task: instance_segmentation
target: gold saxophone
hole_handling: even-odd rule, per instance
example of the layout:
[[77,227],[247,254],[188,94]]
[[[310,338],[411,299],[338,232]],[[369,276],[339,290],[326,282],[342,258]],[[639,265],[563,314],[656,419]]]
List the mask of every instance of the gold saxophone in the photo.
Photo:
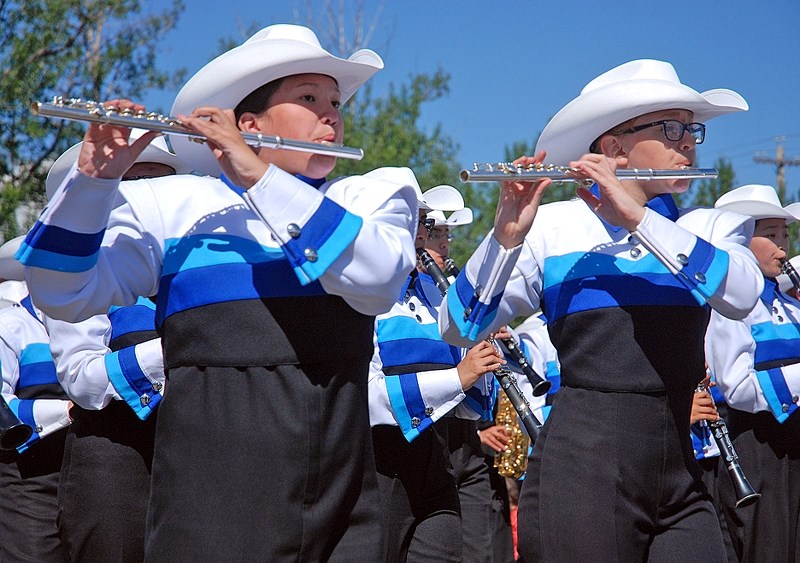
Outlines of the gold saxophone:
[[496,453],[494,457],[494,466],[501,477],[520,478],[526,470],[528,461],[528,452],[530,440],[527,434],[521,429],[516,411],[505,392],[501,388],[498,392],[498,406],[495,421],[496,426],[504,426],[509,436],[509,440],[504,450]]

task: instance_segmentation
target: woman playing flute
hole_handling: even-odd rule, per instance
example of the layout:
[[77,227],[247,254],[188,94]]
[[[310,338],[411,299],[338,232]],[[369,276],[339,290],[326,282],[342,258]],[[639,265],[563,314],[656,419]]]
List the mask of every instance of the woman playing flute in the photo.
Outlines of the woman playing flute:
[[[152,138],[150,134],[131,144],[123,126],[89,125],[78,162],[30,233],[19,256],[25,262],[34,298],[53,317],[73,321],[107,311],[110,305],[131,305],[138,296],[158,295],[156,323],[162,338],[167,393],[159,406],[145,547],[145,560],[376,561],[380,556],[381,537],[378,494],[368,414],[367,379],[373,348],[373,316],[390,309],[415,261],[414,239],[418,209],[414,189],[397,180],[394,168],[327,182],[337,159],[329,156],[247,146],[239,132],[262,133],[324,144],[341,142],[344,132],[340,106],[384,64],[374,52],[364,49],[343,60],[324,51],[312,30],[295,25],[272,25],[202,67],[179,92],[171,112],[210,140],[208,147],[173,141],[179,159],[212,177],[182,175],[120,184],[119,178]],[[126,100],[114,101],[121,109],[145,109]]]
[[578,189],[578,199],[538,206],[548,182],[503,182],[494,227],[464,268],[450,291],[439,322],[446,340],[461,344],[481,338],[516,316],[530,314],[541,306],[561,364],[561,387],[534,451],[521,495],[518,520],[519,550],[524,561],[662,561],[693,560],[702,552],[704,561],[726,561],[717,519],[700,480],[689,437],[689,417],[694,389],[704,375],[703,337],[710,309],[740,319],[753,308],[763,285],[751,253],[745,246],[752,232],[752,220],[736,215],[708,209],[681,210],[671,196],[688,190],[690,180],[618,181],[615,168],[681,169],[696,164],[696,145],[703,141],[706,119],[748,108],[743,98],[728,89],[700,93],[681,83],[671,64],[641,59],[620,65],[593,80],[547,124],[537,144],[537,156],[519,158],[522,165],[547,161],[572,166],[596,185]]

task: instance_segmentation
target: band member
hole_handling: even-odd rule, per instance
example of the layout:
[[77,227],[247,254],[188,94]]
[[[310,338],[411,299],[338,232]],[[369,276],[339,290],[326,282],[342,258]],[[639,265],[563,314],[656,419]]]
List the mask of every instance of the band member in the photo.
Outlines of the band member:
[[[500,365],[501,358],[493,346],[485,342],[473,348],[462,358],[462,351],[441,341],[436,328],[437,308],[442,299],[441,292],[426,273],[414,269],[392,310],[376,318],[376,346],[370,373],[370,413],[385,527],[388,533],[386,551],[381,561],[474,561],[477,554],[465,551],[464,538],[470,531],[486,544],[480,550],[488,550],[490,540],[488,514],[482,514],[483,520],[472,522],[473,504],[483,499],[488,511],[489,492],[488,473],[484,482],[472,475],[477,487],[483,486],[482,495],[463,482],[462,475],[470,469],[462,458],[466,445],[460,420],[466,425],[490,411],[494,384],[487,372]],[[426,214],[431,207],[448,210],[464,207],[461,195],[451,186],[438,186],[418,195],[420,209],[416,245],[423,251],[427,239]],[[459,485],[474,492],[462,504]],[[470,438],[477,443],[476,428],[472,428]],[[409,184],[417,184],[410,169]],[[476,523],[485,533],[476,534]]]
[[577,168],[576,176],[595,181],[593,188],[578,187],[578,199],[538,206],[549,182],[503,182],[494,227],[457,278],[439,318],[445,340],[462,345],[480,338],[519,315],[532,313],[541,305],[561,366],[561,385],[534,449],[519,502],[519,548],[524,561],[587,560],[603,561],[690,560],[702,552],[706,561],[726,560],[716,515],[702,486],[689,439],[689,416],[694,389],[704,375],[703,339],[710,307],[737,319],[751,311],[763,286],[752,255],[745,245],[752,231],[752,219],[711,209],[680,210],[671,195],[687,191],[691,180],[618,181],[616,167],[679,169],[696,164],[696,145],[704,140],[706,119],[748,108],[743,98],[728,89],[700,93],[681,83],[670,63],[637,59],[602,74],[551,119],[538,140],[536,157],[522,157],[515,162],[525,165],[548,161]]
[[[96,561],[139,562],[143,560],[146,515],[149,496],[157,408],[163,396],[164,373],[161,341],[156,332],[154,301],[140,297],[135,305],[124,307],[113,307],[108,314],[96,315],[76,324],[44,317],[60,383],[75,404],[70,412],[73,421],[67,436],[58,495],[60,536],[71,561],[91,560]],[[164,138],[155,138],[121,179],[128,180],[189,172],[169,149]],[[82,144],[78,143],[66,151],[51,167],[46,180],[46,192],[51,198],[77,160]],[[145,131],[133,130],[130,139],[138,139]]]
[[[373,349],[374,315],[390,309],[415,261],[413,237],[417,206],[414,190],[391,169],[325,182],[337,159],[331,156],[247,146],[240,132],[259,133],[324,144],[341,142],[344,134],[340,108],[383,64],[374,51],[362,50],[343,60],[323,50],[311,29],[292,25],[273,25],[208,63],[180,90],[171,112],[209,141],[208,146],[172,139],[176,155],[189,167],[222,177],[175,176],[122,183],[118,180],[153,137],[149,134],[129,145],[127,128],[109,125],[90,125],[78,161],[33,229],[19,255],[28,267],[29,284],[50,316],[72,322],[106,312],[110,305],[132,305],[139,296],[158,294],[156,321],[162,340],[167,391],[158,409],[144,560],[220,561],[247,557],[256,560],[378,560],[381,543],[378,494],[368,415],[367,378]],[[143,106],[116,99],[120,109],[144,110]],[[125,203],[114,207],[119,192]]]
[[[458,490],[461,509],[461,520],[463,536],[464,562],[483,562],[492,560],[493,511],[495,505],[492,487],[492,476],[486,464],[479,433],[480,421],[449,415],[439,425],[447,427],[449,455]],[[433,221],[433,225],[427,233],[425,249],[436,265],[452,282],[458,272],[458,267],[450,254],[450,243],[453,237],[451,228],[472,223],[473,213],[469,207],[462,207],[446,215],[442,209],[434,209],[428,212],[427,218]],[[435,284],[424,267],[418,263],[419,283],[435,288]]]
[[800,302],[779,289],[776,279],[780,273],[789,243],[787,225],[799,219],[782,206],[774,188],[766,185],[746,185],[726,193],[717,200],[715,207],[755,218],[755,231],[749,246],[758,261],[765,288],[755,308],[746,318],[738,321],[726,318],[714,312],[711,317],[706,343],[709,367],[728,403],[728,425],[742,468],[753,488],[763,495],[757,504],[736,508],[736,499],[731,481],[723,477],[719,481],[721,501],[737,556],[741,562],[799,560],[800,556],[799,530],[800,521],[800,420],[798,409],[800,386]]
[[428,217],[434,219],[434,223],[427,240],[426,249],[442,271],[453,278],[457,275],[458,267],[450,255],[450,244],[454,237],[451,229],[458,226],[470,224],[473,220],[473,213],[471,208],[465,207],[451,213],[446,217],[443,211],[433,210],[429,212]]
[[[19,420],[33,428],[33,433],[28,441],[13,450],[0,450],[0,487],[2,498],[0,505],[0,561],[35,561],[60,563],[65,560],[65,550],[59,539],[56,521],[58,516],[57,493],[67,425],[71,422],[68,414],[70,402],[58,382],[54,363],[50,352],[48,335],[42,323],[42,313],[33,305],[29,295],[0,310],[0,366],[2,370],[2,397]],[[12,257],[24,238],[19,237],[4,244],[0,250],[0,276],[5,280],[21,280],[24,276],[23,267]]]

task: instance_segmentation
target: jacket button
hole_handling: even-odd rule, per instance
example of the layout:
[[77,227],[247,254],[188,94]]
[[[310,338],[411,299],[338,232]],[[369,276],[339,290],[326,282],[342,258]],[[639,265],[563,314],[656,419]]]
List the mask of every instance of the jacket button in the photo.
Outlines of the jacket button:
[[310,262],[316,262],[318,257],[317,253],[314,249],[310,248],[308,248],[304,250],[304,255],[306,259]]
[[287,231],[289,235],[293,238],[297,238],[301,235],[301,230],[299,226],[295,223],[291,223],[287,225]]
[[677,260],[680,264],[684,266],[688,264],[688,257],[684,254],[678,254],[677,256]]

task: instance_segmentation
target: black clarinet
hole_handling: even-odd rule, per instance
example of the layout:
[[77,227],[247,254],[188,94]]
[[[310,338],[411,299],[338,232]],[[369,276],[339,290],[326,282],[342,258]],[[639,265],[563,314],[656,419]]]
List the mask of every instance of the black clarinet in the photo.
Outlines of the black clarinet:
[[4,398],[0,397],[0,449],[5,450],[12,450],[22,445],[28,441],[32,435],[33,431],[32,427],[20,421],[8,405]]
[[460,270],[453,258],[448,256],[444,258],[445,272],[449,275],[455,277],[459,276]]
[[450,284],[448,280],[431,255],[423,248],[417,248],[417,255],[422,265],[431,277],[442,296],[445,296]]
[[[538,437],[541,431],[542,424],[534,415],[527,400],[521,391],[514,375],[507,367],[502,366],[492,372],[517,413],[532,442]],[[425,249],[416,249],[420,261],[434,281],[442,296],[445,297],[450,284],[446,277],[435,261]]]
[[551,382],[543,378],[533,369],[524,353],[515,338],[512,335],[511,337],[502,339],[501,340],[511,356],[520,367],[522,371],[528,378],[533,386],[533,395],[537,397],[545,395],[551,387]]
[[790,280],[796,291],[800,292],[800,274],[794,267],[788,259],[782,258],[781,261],[781,268],[783,272]]
[[[740,465],[738,455],[731,440],[725,420],[721,417],[714,421],[700,421],[708,426],[727,468],[734,487],[736,499],[735,507],[739,508],[748,506],[758,501],[761,495],[755,491],[747,479]],[[697,388],[695,392],[708,391],[708,386],[701,383]]]

